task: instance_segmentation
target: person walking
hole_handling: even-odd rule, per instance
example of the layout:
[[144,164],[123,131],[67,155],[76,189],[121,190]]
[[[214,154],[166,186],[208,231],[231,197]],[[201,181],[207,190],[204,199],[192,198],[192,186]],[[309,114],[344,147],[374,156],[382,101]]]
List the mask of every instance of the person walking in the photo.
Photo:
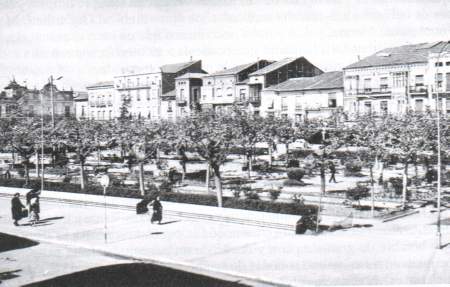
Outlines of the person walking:
[[157,224],[161,224],[162,218],[162,209],[163,209],[162,205],[160,201],[160,197],[159,196],[156,196],[156,198],[148,204],[153,207],[153,213],[151,218],[151,222],[152,224],[156,221],[159,223]]
[[338,183],[337,182],[335,178],[336,168],[333,162],[334,161],[330,161],[329,165],[330,175],[329,183],[331,183],[333,181],[334,183]]
[[19,226],[18,221],[22,219],[25,207],[22,203],[20,199],[20,195],[19,193],[15,193],[11,201],[11,205],[12,217],[14,221],[14,225],[17,226]]
[[27,207],[28,208],[30,221],[35,223],[35,222],[39,220],[40,206],[39,200],[40,190],[38,187],[35,187],[29,191],[26,195],[26,199]]

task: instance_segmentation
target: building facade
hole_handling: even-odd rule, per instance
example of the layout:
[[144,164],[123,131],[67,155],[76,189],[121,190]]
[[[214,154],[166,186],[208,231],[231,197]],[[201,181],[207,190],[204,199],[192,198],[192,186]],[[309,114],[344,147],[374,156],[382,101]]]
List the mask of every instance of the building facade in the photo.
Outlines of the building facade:
[[176,117],[179,118],[189,116],[194,113],[201,111],[200,97],[201,93],[201,89],[203,81],[202,79],[208,74],[205,73],[187,73],[181,76],[180,76],[175,79],[176,93]]
[[380,51],[344,68],[344,111],[351,116],[363,114],[401,114],[408,110],[422,112],[435,106],[434,95],[439,88],[442,95],[441,105],[444,110],[450,109],[450,105],[446,104],[450,87],[450,62],[448,54],[450,47],[446,42],[437,42],[433,43],[425,43],[389,48]]
[[201,97],[200,102],[202,109],[208,110],[223,111],[231,109],[232,105],[242,103],[249,101],[249,88],[247,84],[249,75],[250,74],[272,63],[264,59],[259,61],[237,66],[232,68],[216,72],[203,77],[203,84],[201,88]]
[[4,89],[4,90],[0,95],[0,118],[9,117],[17,108],[17,100],[28,90],[26,86],[23,86],[17,83],[14,78]]
[[80,120],[87,119],[89,119],[89,97],[87,92],[74,92],[74,99],[75,117]]
[[165,65],[161,67],[157,71],[142,73],[129,73],[114,77],[114,86],[118,93],[121,102],[119,106],[127,105],[127,109],[130,116],[136,118],[146,118],[152,120],[171,120],[176,118],[176,102],[175,79],[180,76],[189,72],[196,73],[203,73],[201,60],[182,63]]
[[[106,81],[104,82],[100,82],[90,85],[86,87],[88,95],[88,103],[87,118],[94,120],[110,120],[115,118],[119,116],[120,99],[114,87],[114,81]],[[75,102],[79,102],[80,109],[83,109],[83,103],[81,99],[80,99]]]
[[40,90],[27,90],[17,101],[18,106],[24,115],[31,116],[39,116],[43,113],[44,116],[52,116],[52,109],[55,117],[70,117],[75,116],[75,111],[73,98],[74,91],[60,90],[54,85],[48,83]]
[[334,72],[328,72],[312,77],[292,78],[277,85],[271,86],[261,91],[261,106],[260,108],[262,116],[278,116],[290,118],[296,122],[304,121],[309,119],[330,117],[334,114],[341,113],[343,105],[343,96],[344,92],[343,83],[343,72],[338,71]]

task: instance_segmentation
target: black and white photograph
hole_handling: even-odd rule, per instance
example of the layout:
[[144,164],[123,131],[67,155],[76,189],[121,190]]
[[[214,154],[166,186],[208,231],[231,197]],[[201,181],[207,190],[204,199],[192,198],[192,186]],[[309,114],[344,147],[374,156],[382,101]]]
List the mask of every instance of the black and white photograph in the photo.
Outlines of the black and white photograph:
[[402,286],[450,286],[450,0],[441,0],[0,0],[0,287],[143,287]]

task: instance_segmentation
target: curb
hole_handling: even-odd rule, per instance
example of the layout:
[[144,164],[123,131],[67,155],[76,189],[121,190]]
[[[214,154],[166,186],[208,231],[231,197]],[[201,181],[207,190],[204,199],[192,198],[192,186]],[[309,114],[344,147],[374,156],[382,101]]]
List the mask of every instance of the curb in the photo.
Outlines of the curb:
[[419,210],[412,210],[414,211],[407,212],[397,215],[396,215],[389,217],[383,219],[382,221],[383,223],[386,222],[392,221],[397,219],[405,217],[411,215],[416,214],[420,212]]

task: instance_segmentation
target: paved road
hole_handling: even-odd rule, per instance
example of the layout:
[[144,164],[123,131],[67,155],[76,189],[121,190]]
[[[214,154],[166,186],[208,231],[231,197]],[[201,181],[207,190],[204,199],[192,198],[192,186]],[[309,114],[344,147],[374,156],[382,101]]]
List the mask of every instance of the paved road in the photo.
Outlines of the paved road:
[[[287,231],[234,224],[173,217],[165,217],[163,225],[150,225],[148,215],[135,215],[132,211],[113,209],[107,209],[108,244],[104,243],[104,209],[100,207],[75,205],[55,202],[42,202],[42,219],[51,218],[47,222],[35,227],[26,226],[14,227],[11,222],[9,200],[0,197],[0,229],[6,233],[42,240],[55,246],[54,254],[59,254],[60,250],[72,250],[78,248],[85,251],[90,250],[103,251],[167,264],[196,271],[201,270],[210,275],[226,274],[297,286],[314,285],[430,284],[439,284],[450,283],[450,247],[439,250],[435,249],[435,227],[432,223],[436,216],[427,209],[418,214],[387,223],[379,224],[371,228],[360,228],[323,234],[319,236],[309,235],[300,236]],[[34,273],[53,269],[52,257],[42,260],[42,253],[33,253],[29,255],[41,266]],[[106,265],[117,259],[92,258],[89,262],[93,264]],[[444,243],[450,243],[450,227],[443,225]],[[82,267],[75,264],[72,271],[78,271]],[[444,212],[443,217],[448,219],[450,212]],[[71,256],[61,256],[71,261]],[[60,261],[62,257],[54,257]]]

